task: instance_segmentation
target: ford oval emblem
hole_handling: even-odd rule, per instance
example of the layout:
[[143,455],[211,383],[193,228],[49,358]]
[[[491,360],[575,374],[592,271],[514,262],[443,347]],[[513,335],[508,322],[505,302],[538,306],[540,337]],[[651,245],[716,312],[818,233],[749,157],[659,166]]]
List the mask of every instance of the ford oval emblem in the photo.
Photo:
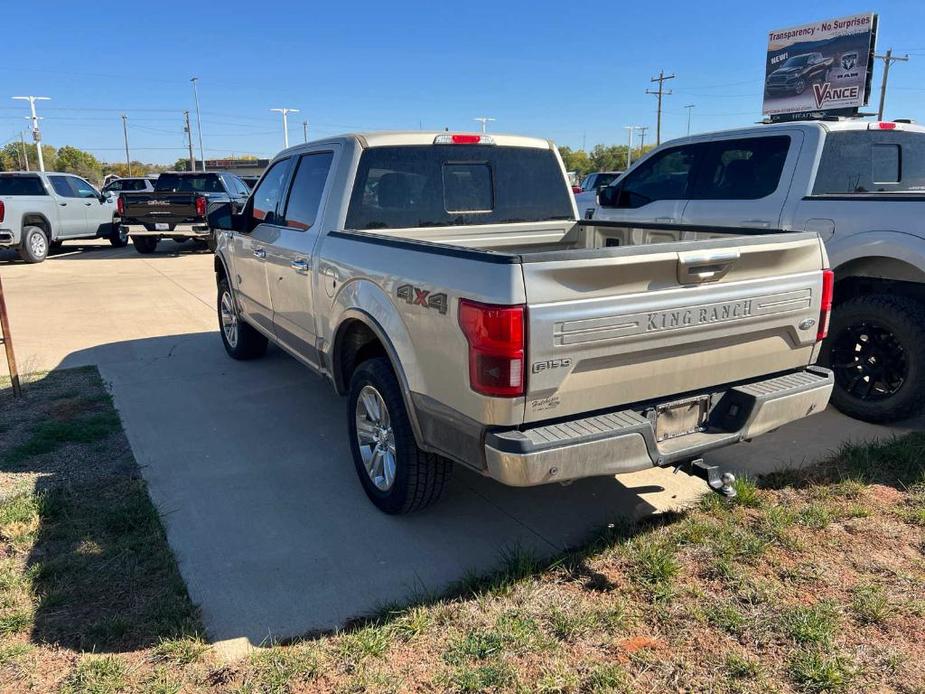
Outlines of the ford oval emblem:
[[816,324],[816,320],[811,318],[807,318],[800,322],[798,326],[801,330],[807,330],[811,328]]

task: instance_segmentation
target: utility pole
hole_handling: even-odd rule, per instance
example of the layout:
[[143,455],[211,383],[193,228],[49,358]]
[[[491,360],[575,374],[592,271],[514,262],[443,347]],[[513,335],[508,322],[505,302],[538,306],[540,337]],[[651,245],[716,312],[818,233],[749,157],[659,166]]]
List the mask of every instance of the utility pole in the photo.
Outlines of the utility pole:
[[307,120],[303,120],[302,125],[303,123],[303,134],[304,142],[307,143],[308,141],[308,122]]
[[184,131],[187,135],[189,156],[190,171],[196,171],[196,166],[193,150],[192,137],[189,114],[189,111],[184,111],[184,116],[185,122]]
[[20,134],[22,154],[24,163],[24,168],[26,172],[30,171],[28,156],[23,133],[20,129]]
[[45,172],[41,143],[41,133],[39,127],[39,117],[36,115],[35,102],[41,100],[50,100],[50,97],[36,96],[13,96],[13,100],[24,100],[29,101],[31,112],[31,119],[33,139],[36,145],[38,163],[40,172]]
[[288,113],[295,113],[299,112],[299,109],[291,108],[272,108],[269,110],[279,112],[282,114],[282,119],[284,143],[284,149],[289,147],[288,128],[288,122],[287,117]]
[[483,134],[487,132],[487,123],[495,121],[497,119],[490,117],[486,117],[477,117],[472,120],[474,120],[481,123],[481,131]]
[[193,89],[196,113],[200,155],[202,170],[205,171],[206,167],[202,135],[202,130],[197,85],[198,81],[198,77],[193,77],[191,80]]
[[691,118],[692,110],[695,106],[694,104],[684,106],[688,113],[687,130],[687,135],[689,136],[691,132]]
[[646,131],[649,129],[648,126],[641,126],[637,128],[640,132],[640,156],[644,156],[644,144]]
[[874,55],[874,59],[882,59],[884,62],[884,68],[881,87],[878,115],[878,121],[883,119],[886,92],[890,67],[893,62],[908,62],[909,56],[900,57],[892,55],[892,47],[886,51],[885,55]]
[[127,133],[127,117],[125,114],[121,114],[121,116],[123,127],[124,141],[125,147],[126,161],[128,169],[128,175],[131,176],[132,174],[131,163],[130,157]]
[[651,78],[650,82],[658,82],[659,86],[657,91],[650,90],[646,90],[646,94],[657,95],[657,118],[656,141],[657,146],[660,145],[661,119],[662,109],[662,104],[663,96],[672,95],[672,90],[664,91],[664,82],[675,78],[674,74],[664,76],[664,72],[660,70],[659,76]]
[[629,169],[632,163],[632,142],[633,134],[638,128],[638,126],[623,126],[628,132],[628,142],[627,159],[626,168]]

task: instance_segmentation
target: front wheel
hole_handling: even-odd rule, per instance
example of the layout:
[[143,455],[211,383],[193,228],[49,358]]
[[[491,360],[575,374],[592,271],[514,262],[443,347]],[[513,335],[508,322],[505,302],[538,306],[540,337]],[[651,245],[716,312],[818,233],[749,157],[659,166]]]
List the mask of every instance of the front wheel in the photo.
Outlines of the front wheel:
[[217,307],[220,333],[223,344],[229,356],[237,360],[248,360],[257,358],[263,355],[267,349],[268,339],[251,326],[240,319],[234,298],[227,279],[223,278],[218,283]]
[[132,242],[137,252],[141,254],[150,254],[154,253],[158,244],[158,237],[142,236],[132,236]]
[[108,238],[112,246],[116,248],[122,248],[128,245],[129,237],[126,231],[124,231],[121,225],[113,224],[113,229]]
[[834,371],[835,385],[831,399],[834,406],[847,415],[869,422],[880,423],[900,420],[920,412],[925,404],[925,307],[915,300],[900,296],[871,295],[853,298],[836,307],[833,312],[829,335],[822,348],[821,363]]
[[396,515],[418,511],[436,502],[443,494],[451,473],[452,462],[435,454],[424,452],[417,446],[404,403],[399,383],[387,358],[379,357],[364,361],[352,375],[348,400],[347,415],[351,449],[357,474],[369,499],[383,512]]
[[804,93],[806,89],[806,84],[805,80],[801,79],[797,81],[794,87],[794,91],[796,95],[800,95]]

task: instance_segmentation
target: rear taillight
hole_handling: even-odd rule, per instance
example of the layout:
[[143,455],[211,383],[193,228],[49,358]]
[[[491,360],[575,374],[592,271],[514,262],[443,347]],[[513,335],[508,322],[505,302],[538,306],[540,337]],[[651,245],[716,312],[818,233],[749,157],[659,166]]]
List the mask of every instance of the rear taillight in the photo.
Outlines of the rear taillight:
[[197,196],[195,200],[195,208],[197,216],[202,217],[206,216],[207,203],[206,198],[201,196]]
[[822,273],[822,281],[821,304],[817,335],[817,342],[826,338],[829,328],[834,291],[834,272],[830,269],[824,269]]
[[4,220],[5,216],[5,206],[4,202],[0,199],[0,222],[1,224]]
[[116,210],[117,208],[117,213],[120,217],[124,216],[125,208],[124,200],[120,193],[117,199]]
[[459,323],[469,345],[469,365],[470,387],[475,391],[485,395],[501,397],[514,397],[523,395],[525,391],[524,363],[525,359],[525,307],[489,305],[462,299],[459,304]]

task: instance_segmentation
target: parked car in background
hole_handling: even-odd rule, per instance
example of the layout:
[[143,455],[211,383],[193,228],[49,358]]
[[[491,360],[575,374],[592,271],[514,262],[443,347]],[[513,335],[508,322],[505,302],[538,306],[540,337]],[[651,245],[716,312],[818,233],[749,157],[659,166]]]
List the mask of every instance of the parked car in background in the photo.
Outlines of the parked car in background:
[[412,132],[345,135],[293,147],[278,153],[231,228],[220,231],[215,259],[218,322],[225,349],[236,360],[262,356],[270,340],[331,381],[338,393],[348,396],[347,425],[355,469],[370,500],[385,513],[403,513],[423,508],[441,496],[454,461],[511,486],[540,485],[682,463],[824,409],[832,388],[831,372],[812,366],[825,330],[832,287],[824,247],[816,234],[782,234],[717,229],[693,235],[678,230],[580,222],[555,144],[543,139],[503,135]]
[[825,82],[829,71],[833,63],[833,58],[824,56],[816,52],[791,56],[778,68],[768,75],[765,86],[765,90],[768,96],[777,96],[789,94],[799,95],[803,93],[810,84]]
[[122,232],[130,237],[135,248],[140,254],[149,254],[155,251],[160,239],[169,238],[179,242],[194,240],[214,249],[215,214],[227,203],[236,211],[243,207],[251,191],[237,175],[221,172],[167,172],[159,176],[152,191],[120,193],[117,206]]
[[612,183],[623,174],[623,171],[600,171],[587,174],[581,182],[581,188],[583,192],[592,192],[596,193],[599,189]]
[[127,245],[127,237],[119,233],[114,221],[115,205],[86,180],[72,174],[49,172],[0,172],[0,247],[16,249],[24,261],[31,263],[43,262],[51,248],[71,239],[107,238],[113,246],[120,247]]
[[801,122],[756,126],[670,141],[638,161],[617,183],[600,191],[600,204],[581,211],[584,217],[628,223],[670,223],[685,227],[744,227],[818,232],[826,244],[836,279],[836,298],[831,329],[819,361],[835,370],[834,404],[846,414],[872,422],[894,421],[922,411],[925,404],[925,219],[925,128],[904,122],[871,122],[853,120],[834,122]]
[[133,192],[146,191],[150,192],[154,190],[154,184],[160,174],[137,177],[127,177],[114,179],[105,185],[102,190],[103,195],[111,193],[115,195],[122,192]]

